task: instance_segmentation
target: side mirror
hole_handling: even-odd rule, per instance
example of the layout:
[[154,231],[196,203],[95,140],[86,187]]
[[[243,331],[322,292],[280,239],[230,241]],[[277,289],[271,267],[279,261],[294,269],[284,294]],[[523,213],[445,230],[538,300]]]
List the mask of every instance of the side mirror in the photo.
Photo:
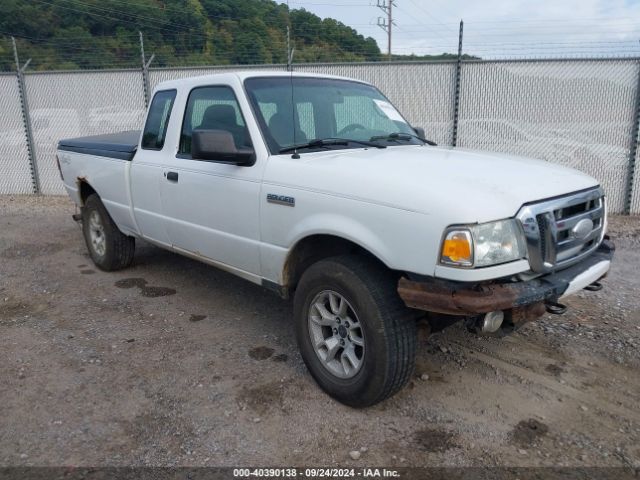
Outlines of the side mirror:
[[250,166],[254,164],[256,159],[254,149],[245,147],[240,149],[236,147],[233,135],[229,132],[225,130],[211,130],[197,129],[192,132],[191,153],[193,159],[232,164],[242,166]]
[[423,139],[425,138],[425,132],[424,128],[418,127],[413,127],[414,131],[415,131],[417,136]]

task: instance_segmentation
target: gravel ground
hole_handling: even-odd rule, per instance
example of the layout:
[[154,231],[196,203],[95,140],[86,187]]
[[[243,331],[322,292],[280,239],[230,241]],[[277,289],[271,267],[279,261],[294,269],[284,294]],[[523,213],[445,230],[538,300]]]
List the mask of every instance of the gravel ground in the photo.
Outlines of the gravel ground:
[[[0,205],[0,465],[159,466],[333,465],[350,466],[640,466],[640,295],[640,218],[612,217],[609,230],[618,247],[613,268],[602,292],[582,292],[567,302],[572,308],[563,316],[547,316],[503,340],[474,337],[459,326],[421,340],[415,377],[404,391],[378,406],[359,411],[340,405],[321,392],[303,366],[292,333],[290,304],[261,288],[213,268],[141,243],[132,268],[116,273],[101,273],[90,262],[79,228],[70,217],[75,208],[65,197],[1,197]],[[348,453],[356,449],[362,452],[356,461]]]

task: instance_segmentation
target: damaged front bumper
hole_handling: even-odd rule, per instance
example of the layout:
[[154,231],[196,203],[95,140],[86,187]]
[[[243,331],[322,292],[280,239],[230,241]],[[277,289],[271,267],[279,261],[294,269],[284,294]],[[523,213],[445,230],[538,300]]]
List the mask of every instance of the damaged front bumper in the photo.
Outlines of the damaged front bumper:
[[465,317],[476,316],[496,311],[508,311],[515,321],[523,322],[532,320],[545,313],[545,304],[557,304],[558,299],[572,294],[596,282],[605,276],[608,272],[615,248],[613,243],[607,237],[595,252],[583,261],[566,269],[527,281],[503,282],[463,283],[429,278],[413,280],[404,277],[399,280],[398,293],[408,307],[435,313]]

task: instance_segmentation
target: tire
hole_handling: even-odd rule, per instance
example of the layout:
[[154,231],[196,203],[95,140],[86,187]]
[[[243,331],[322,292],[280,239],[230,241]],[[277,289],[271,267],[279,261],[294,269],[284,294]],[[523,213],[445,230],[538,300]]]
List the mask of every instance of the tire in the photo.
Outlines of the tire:
[[87,199],[82,210],[82,224],[85,241],[92,260],[99,269],[106,271],[114,271],[128,267],[133,259],[135,248],[135,239],[123,234],[114,223],[97,194],[91,194]]
[[[305,271],[297,287],[294,300],[295,331],[302,357],[310,372],[321,388],[338,401],[350,406],[359,408],[371,406],[395,394],[405,386],[414,371],[417,339],[416,313],[405,306],[397,293],[397,277],[373,260],[358,256],[349,255],[325,259],[314,264]],[[322,313],[331,315],[342,310],[335,318],[342,318],[342,322],[332,324]],[[335,338],[345,341],[335,354]],[[352,323],[346,328],[346,324],[350,319]],[[358,347],[358,343],[362,343],[362,351]],[[313,344],[322,345],[317,349]],[[342,336],[347,329],[347,337]],[[326,308],[324,312],[319,304]]]

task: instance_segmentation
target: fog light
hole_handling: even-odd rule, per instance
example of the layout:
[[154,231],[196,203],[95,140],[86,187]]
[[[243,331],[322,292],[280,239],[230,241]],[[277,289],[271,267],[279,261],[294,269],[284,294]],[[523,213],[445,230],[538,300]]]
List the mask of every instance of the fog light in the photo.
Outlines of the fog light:
[[494,311],[485,314],[482,323],[482,332],[487,333],[493,333],[499,330],[503,322],[504,318],[504,311]]

